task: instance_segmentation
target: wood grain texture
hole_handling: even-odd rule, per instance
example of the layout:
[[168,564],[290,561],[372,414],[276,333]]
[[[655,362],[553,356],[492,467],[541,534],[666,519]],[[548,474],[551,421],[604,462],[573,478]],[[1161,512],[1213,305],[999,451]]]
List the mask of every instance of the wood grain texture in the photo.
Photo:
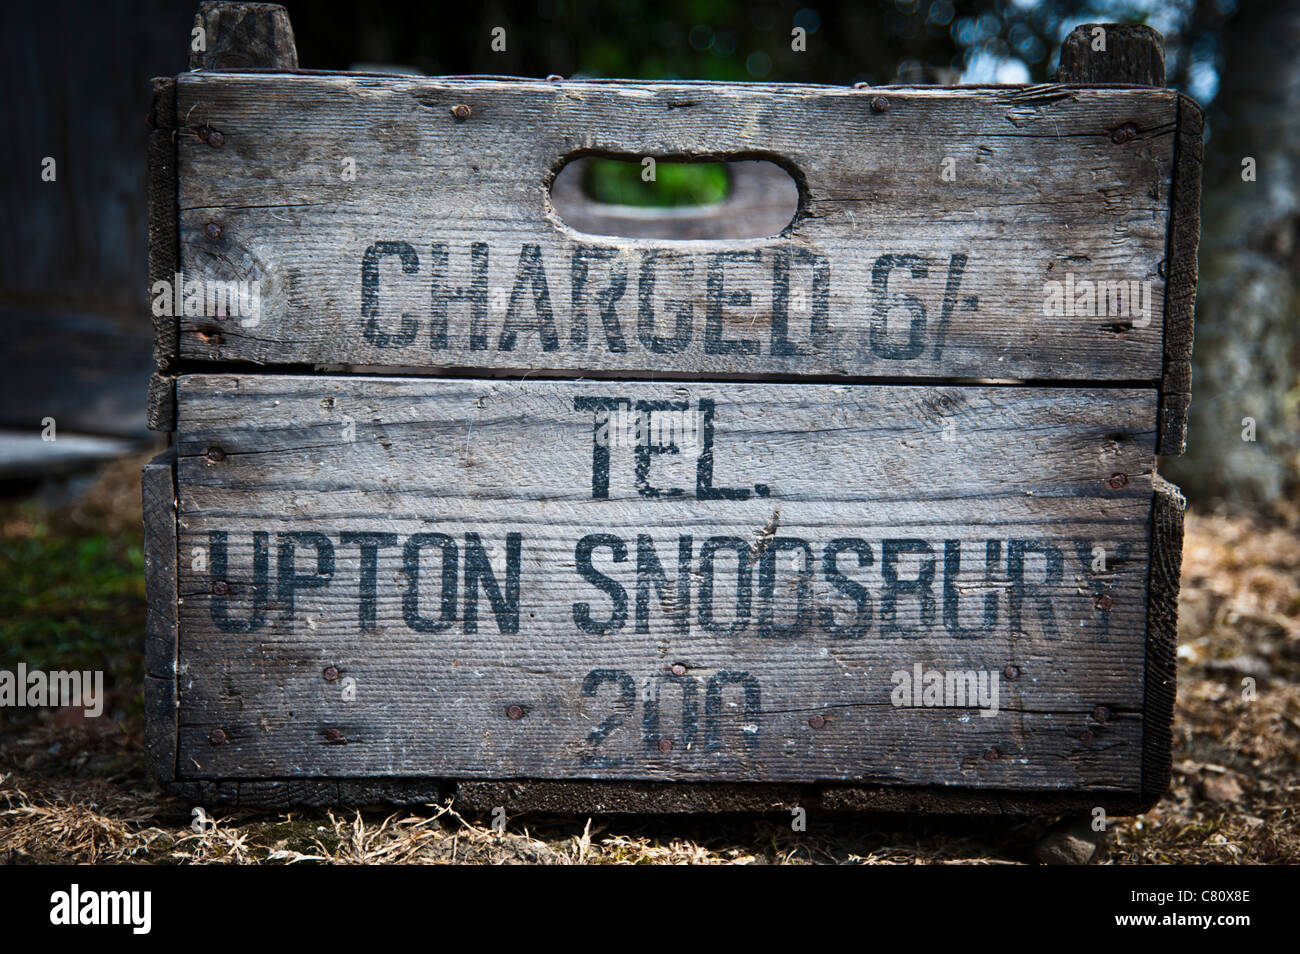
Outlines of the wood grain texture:
[[[324,376],[217,374],[179,378],[181,778],[389,777],[820,781],[1135,792],[1140,782],[1154,390],[1104,389],[461,381]],[[676,402],[690,409],[712,400],[712,489],[767,487],[742,499],[701,499],[699,443],[652,456],[638,486],[634,448],[611,446],[605,497],[594,497],[595,411],[578,409],[577,400]],[[990,719],[963,708],[894,708],[892,671],[1020,669],[1001,683],[1002,711]],[[469,582],[472,563],[508,591],[509,533],[519,533],[517,627]],[[459,586],[445,626],[437,619],[447,579],[436,552],[405,558],[413,536],[443,533],[455,544]],[[844,550],[835,569],[860,582],[875,609],[870,623],[849,634],[863,605],[835,584],[823,548],[837,538],[861,540],[865,566]],[[651,550],[665,571],[662,589],[647,575],[639,608],[637,574]],[[608,533],[628,547],[621,563],[608,539],[583,559],[580,540]],[[593,633],[583,623],[617,617],[615,585],[626,593],[625,620]],[[380,533],[368,564],[359,533]],[[591,735],[609,718],[620,724],[597,744]],[[1110,554],[1104,571],[1093,566],[1095,544]],[[684,535],[692,537],[684,575],[678,561]],[[899,540],[918,552],[897,557]],[[349,678],[357,697],[341,698]]]
[[245,70],[249,69],[296,70],[298,66],[295,38],[287,11],[281,5],[265,3],[224,2],[205,0],[200,4],[194,20],[194,28],[204,31],[205,49],[196,51],[191,47],[188,66],[192,70]]
[[358,808],[395,805],[431,805],[440,803],[455,788],[432,779],[349,779],[306,778],[287,780],[247,780],[174,782],[167,785],[168,792],[177,797],[200,805],[219,804],[248,809],[267,810],[295,807],[324,808],[343,805]]
[[147,400],[146,422],[149,430],[169,432],[175,429],[176,413],[175,384],[175,376],[156,373],[150,376]]
[[1039,815],[1085,810],[1102,804],[1109,815],[1136,813],[1144,803],[1123,793],[1075,793],[1059,791],[970,790],[951,788],[830,784],[816,785],[745,783],[669,783],[586,780],[578,782],[534,780],[500,781],[462,781],[453,786],[456,809],[487,814],[500,805],[511,814],[528,811],[567,813],[645,813],[786,812],[799,806],[809,811],[848,811]]
[[178,632],[177,552],[175,478],[175,452],[170,449],[145,466],[142,475],[142,498],[145,528],[144,551],[147,609],[146,614],[145,661],[146,757],[151,771],[159,780],[172,780],[176,775],[177,715],[178,709],[176,671]]
[[[1037,87],[987,89],[889,88],[868,90],[759,84],[543,82],[445,78],[197,73],[178,77],[178,109],[190,131],[179,136],[181,260],[187,280],[257,282],[261,295],[257,319],[193,315],[181,318],[181,355],[193,361],[246,361],[275,366],[563,373],[995,379],[1083,382],[1159,382],[1163,370],[1164,278],[1178,97],[1170,91]],[[599,238],[568,230],[551,208],[548,185],[565,158],[594,153],[663,157],[762,158],[786,165],[803,192],[795,223],[772,239],[718,242]],[[1150,292],[1148,315],[1044,315],[1049,281],[1131,281]],[[193,132],[203,128],[223,134],[219,149]]]
[[1152,805],[1164,795],[1170,781],[1172,732],[1176,687],[1178,597],[1180,586],[1185,500],[1177,487],[1157,475],[1153,484],[1152,537],[1145,682],[1144,748],[1142,794]]
[[[1090,23],[1077,26],[1067,37],[1062,46],[1057,78],[1060,83],[1097,84],[1128,84],[1161,87],[1165,86],[1165,64],[1162,38],[1159,32],[1144,24]],[[1095,31],[1099,29],[1103,32],[1100,38]],[[1104,48],[1095,49],[1099,41]]]
[[1197,104],[1186,97],[1179,96],[1178,138],[1169,242],[1165,314],[1164,369],[1162,381],[1157,453],[1164,455],[1180,455],[1185,451],[1187,418],[1191,397],[1191,363],[1193,343],[1195,296],[1197,287],[1203,138],[1203,113]]
[[[171,78],[158,78],[153,81],[152,103],[149,118],[148,172],[149,302],[153,299],[152,291],[157,281],[172,282],[179,268],[176,144],[177,125],[176,106],[176,81]],[[153,316],[155,365],[160,372],[174,367],[178,353],[178,325],[175,315],[154,315]]]
[[166,786],[171,794],[192,803],[269,810],[296,808],[406,806],[438,804],[453,798],[457,811],[489,814],[500,806],[511,815],[524,812],[608,814],[771,812],[787,813],[794,808],[829,812],[946,813],[1022,815],[1043,815],[1090,810],[1100,804],[1109,816],[1135,814],[1148,809],[1150,802],[1132,794],[1108,792],[1029,791],[837,784],[654,782],[597,780],[561,781],[518,779],[491,781],[461,781],[420,778],[358,779],[320,779],[199,781],[175,782]]

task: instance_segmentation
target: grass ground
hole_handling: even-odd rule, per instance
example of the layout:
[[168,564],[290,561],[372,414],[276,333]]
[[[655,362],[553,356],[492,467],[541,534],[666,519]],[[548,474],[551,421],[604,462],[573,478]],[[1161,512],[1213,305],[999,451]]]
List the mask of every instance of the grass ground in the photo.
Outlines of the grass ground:
[[[132,688],[109,698],[108,717],[89,721],[70,711],[0,709],[0,862],[289,863],[467,862],[472,863],[1016,863],[1024,860],[1051,819],[982,819],[909,816],[811,816],[806,832],[794,833],[785,817],[516,817],[498,834],[485,818],[463,817],[445,805],[394,813],[305,812],[284,814],[226,813],[196,819],[191,805],[162,795],[144,770],[142,705],[139,692]],[[1264,519],[1192,512],[1187,523],[1180,616],[1179,689],[1174,739],[1174,779],[1166,799],[1143,816],[1117,820],[1107,860],[1114,863],[1300,863],[1300,515],[1291,512]],[[0,505],[0,667],[22,658],[30,667],[104,669],[106,687],[139,687],[144,607],[138,481],[141,458],[115,462],[87,485],[6,498]],[[1246,679],[1254,680],[1254,698],[1243,698]]]

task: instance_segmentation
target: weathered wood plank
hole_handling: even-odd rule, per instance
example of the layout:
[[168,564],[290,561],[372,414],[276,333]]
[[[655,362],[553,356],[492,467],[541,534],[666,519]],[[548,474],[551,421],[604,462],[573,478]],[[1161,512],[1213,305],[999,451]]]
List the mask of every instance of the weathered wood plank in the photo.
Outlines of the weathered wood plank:
[[[181,776],[191,779],[384,776],[844,781],[1135,792],[1140,782],[1147,560],[1155,389],[1105,389],[464,381],[228,374],[178,379],[182,659]],[[891,705],[892,673],[915,668],[1000,674],[1001,715]],[[637,450],[616,409],[658,400],[647,428],[655,450]],[[664,413],[708,409],[708,424]],[[591,407],[615,407],[604,431]]]
[[505,781],[463,781],[454,786],[456,809],[488,814],[500,805],[512,814],[527,811],[600,814],[643,813],[787,812],[798,806],[810,811],[848,811],[1040,815],[1085,810],[1102,804],[1110,816],[1140,812],[1146,804],[1124,793],[1073,793],[1062,791],[967,790],[958,788],[883,786],[832,784],[819,785],[685,782],[669,783],[592,780],[577,781],[509,780]]
[[1185,451],[1186,425],[1191,396],[1191,361],[1193,345],[1194,311],[1197,284],[1203,135],[1203,113],[1195,102],[1180,96],[1177,146],[1169,242],[1165,313],[1164,357],[1157,453],[1164,455],[1180,455]]
[[146,465],[142,474],[142,498],[145,530],[144,551],[147,602],[145,648],[146,757],[151,771],[159,780],[175,779],[177,760],[177,682],[178,620],[175,452],[170,449]]
[[[1158,382],[1163,370],[1165,261],[1178,99],[1171,91],[1066,88],[853,90],[823,87],[670,83],[624,84],[392,77],[197,73],[178,77],[178,110],[188,128],[179,138],[182,267],[187,278],[207,283],[246,281],[260,293],[257,315],[181,317],[181,355],[195,361],[248,361],[272,365],[644,374],[779,375]],[[593,237],[568,230],[551,209],[548,186],[565,158],[595,152],[637,156],[771,159],[791,169],[803,195],[796,221],[778,237],[727,243]],[[1136,282],[1137,309],[1103,295],[1088,314],[1047,314],[1052,285],[1088,282]]]
[[240,808],[264,810],[293,807],[324,808],[342,805],[357,807],[384,805],[428,805],[440,803],[450,789],[437,781],[425,778],[357,780],[347,779],[308,778],[289,780],[176,781],[166,786],[172,795],[200,805],[225,804]]
[[150,377],[147,401],[146,422],[150,430],[168,432],[174,430],[176,415],[175,386],[175,376],[156,373]]
[[1162,38],[1159,32],[1144,24],[1090,23],[1077,26],[1067,37],[1062,46],[1057,78],[1060,83],[1084,84],[1123,83],[1160,87],[1165,86],[1165,64]]
[[[149,117],[148,168],[149,302],[153,302],[159,283],[173,284],[180,270],[178,216],[176,81],[171,78],[158,78],[153,81],[152,105]],[[151,309],[154,332],[154,357],[156,369],[164,372],[174,367],[178,354],[178,323],[174,310]]]
[[1154,804],[1168,789],[1171,767],[1172,727],[1176,689],[1177,625],[1183,538],[1183,520],[1186,502],[1177,487],[1157,475],[1153,487],[1150,586],[1148,596],[1148,625],[1145,676],[1144,752],[1142,794]]

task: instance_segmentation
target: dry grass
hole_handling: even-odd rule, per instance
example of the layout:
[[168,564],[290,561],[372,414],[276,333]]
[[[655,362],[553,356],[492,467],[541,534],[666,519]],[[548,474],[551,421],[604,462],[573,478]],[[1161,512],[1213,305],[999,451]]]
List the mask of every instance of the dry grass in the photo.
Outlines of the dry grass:
[[[140,716],[126,706],[115,720],[82,721],[59,712],[0,728],[0,862],[143,863],[355,864],[396,863],[665,864],[948,863],[1001,864],[1023,861],[1049,820],[811,815],[805,833],[792,832],[785,817],[515,817],[499,832],[488,818],[462,817],[449,804],[393,813],[319,812],[268,814],[229,812],[195,818],[191,805],[161,795],[144,771]],[[1188,519],[1180,613],[1181,641],[1173,780],[1169,794],[1155,809],[1138,818],[1117,820],[1109,860],[1118,863],[1300,863],[1300,522],[1293,514],[1264,522],[1223,515],[1192,515]],[[130,532],[138,461],[117,466],[74,505],[48,518],[55,527],[101,526],[96,511],[113,510],[124,534]],[[0,542],[31,531],[30,511],[0,513]],[[1254,679],[1255,698],[1243,698],[1243,679]]]

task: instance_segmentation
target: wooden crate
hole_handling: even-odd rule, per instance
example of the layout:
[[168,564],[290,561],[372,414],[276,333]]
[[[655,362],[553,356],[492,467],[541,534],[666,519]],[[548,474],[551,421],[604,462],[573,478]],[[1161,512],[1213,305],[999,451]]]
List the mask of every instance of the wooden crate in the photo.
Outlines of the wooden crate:
[[[155,82],[151,274],[160,314],[150,415],[173,445],[144,471],[149,606],[147,701],[151,765],[172,791],[192,799],[253,805],[418,802],[454,796],[470,807],[682,811],[802,806],[1026,812],[1101,806],[1112,814],[1148,807],[1168,786],[1182,497],[1156,474],[1158,456],[1183,451],[1198,229],[1201,111],[1165,88],[1159,46],[1145,29],[1107,26],[1110,53],[1093,51],[1090,27],[1067,40],[1059,84],[1023,87],[830,87],[389,76],[299,71],[284,11],[264,5],[203,4],[210,49],[189,73]],[[770,238],[678,241],[578,234],[556,214],[548,187],[565,162],[586,155],[768,159],[791,173],[800,194],[794,221]],[[185,309],[187,292],[254,282],[261,308]],[[1126,283],[1103,288],[1089,311],[1084,282]]]

